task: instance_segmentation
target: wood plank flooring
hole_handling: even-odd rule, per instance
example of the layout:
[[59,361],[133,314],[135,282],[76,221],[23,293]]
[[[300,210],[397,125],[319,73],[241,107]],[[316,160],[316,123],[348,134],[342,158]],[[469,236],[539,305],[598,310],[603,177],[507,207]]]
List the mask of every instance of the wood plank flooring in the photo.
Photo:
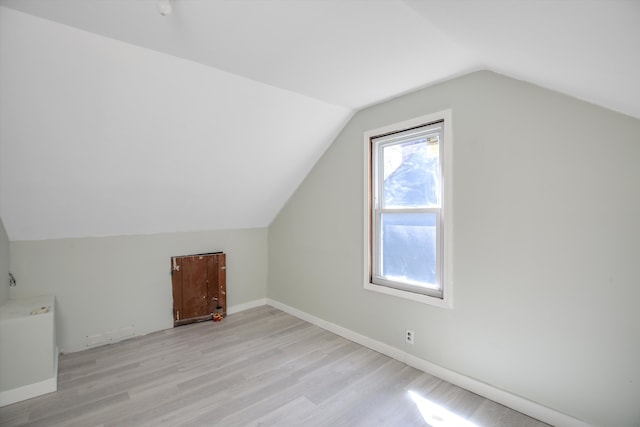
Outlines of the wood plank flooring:
[[0,426],[11,426],[321,426],[427,426],[432,416],[455,422],[435,425],[468,427],[509,426],[537,427],[548,425],[448,383],[268,306],[264,306],[230,315],[221,323],[205,322],[162,331],[115,344],[60,356],[57,392],[0,408]]

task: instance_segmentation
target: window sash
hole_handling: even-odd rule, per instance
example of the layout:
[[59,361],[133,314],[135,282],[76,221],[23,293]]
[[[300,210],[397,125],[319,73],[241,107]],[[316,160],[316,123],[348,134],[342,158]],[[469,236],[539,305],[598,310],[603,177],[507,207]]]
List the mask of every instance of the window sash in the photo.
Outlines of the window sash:
[[[444,146],[443,131],[443,120],[437,122],[413,127],[383,135],[374,136],[370,138],[370,177],[371,181],[370,214],[371,226],[370,235],[371,259],[370,274],[370,283],[442,299],[443,295],[443,209],[443,159]],[[440,197],[438,206],[418,207],[384,207],[384,148],[391,146],[418,140],[437,133],[439,137],[438,147],[439,165],[437,173]],[[414,282],[385,276],[382,272],[384,258],[383,249],[383,243],[382,216],[386,213],[419,214],[430,213],[435,214],[435,258],[435,283],[431,284]]]

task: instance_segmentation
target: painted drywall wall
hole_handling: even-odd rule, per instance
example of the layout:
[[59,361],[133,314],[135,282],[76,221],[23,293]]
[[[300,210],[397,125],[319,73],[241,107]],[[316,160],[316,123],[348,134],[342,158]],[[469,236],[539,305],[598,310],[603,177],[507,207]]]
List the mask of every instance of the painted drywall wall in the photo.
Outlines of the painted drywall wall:
[[[63,238],[266,227],[352,114],[350,110],[176,57],[111,39],[0,6],[0,211],[10,240],[39,240]],[[192,37],[176,13],[170,23],[150,6],[149,17],[178,31],[177,38]],[[146,36],[153,37],[143,23],[138,24]]]
[[[640,424],[640,310],[636,307],[640,297],[640,220],[640,121],[560,94],[490,72],[477,72],[365,109],[354,116],[269,227],[269,266],[268,297],[433,363],[597,426],[634,426]],[[364,238],[363,139],[364,131],[449,108],[453,110],[454,174],[453,310],[443,309],[363,289]],[[415,345],[404,344],[404,329],[415,330]]]
[[136,334],[143,334],[172,327],[172,294],[170,257],[175,256],[224,250],[227,255],[227,303],[229,307],[265,298],[267,270],[267,228],[110,237],[61,239],[38,241],[16,241],[10,243],[12,270],[19,279],[19,285],[11,290],[11,298],[51,293],[56,296],[58,345],[63,353],[87,349],[87,336],[114,332],[116,338],[132,324]]
[[0,219],[0,305],[4,304],[9,298],[9,279],[8,277],[10,265],[10,249],[9,240],[1,218]]

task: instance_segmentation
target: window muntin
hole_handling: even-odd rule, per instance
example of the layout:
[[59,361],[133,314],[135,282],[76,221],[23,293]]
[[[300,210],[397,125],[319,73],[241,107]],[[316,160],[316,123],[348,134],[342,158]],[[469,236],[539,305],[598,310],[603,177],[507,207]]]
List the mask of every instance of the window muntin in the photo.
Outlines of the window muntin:
[[443,186],[442,171],[444,125],[443,120],[370,137],[370,168],[371,186],[370,209],[370,283],[400,290],[443,299]]

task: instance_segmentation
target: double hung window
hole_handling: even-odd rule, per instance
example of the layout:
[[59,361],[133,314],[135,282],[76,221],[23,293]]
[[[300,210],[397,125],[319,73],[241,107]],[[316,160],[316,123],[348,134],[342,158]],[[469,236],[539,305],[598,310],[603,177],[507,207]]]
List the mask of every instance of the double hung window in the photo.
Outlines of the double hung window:
[[445,191],[446,171],[446,144],[450,143],[444,113],[441,118],[425,117],[364,134],[368,150],[368,213],[368,279],[365,283],[366,288],[448,307],[449,290],[445,285],[446,272],[445,265],[445,242],[449,229],[445,212],[445,199],[451,195]]

